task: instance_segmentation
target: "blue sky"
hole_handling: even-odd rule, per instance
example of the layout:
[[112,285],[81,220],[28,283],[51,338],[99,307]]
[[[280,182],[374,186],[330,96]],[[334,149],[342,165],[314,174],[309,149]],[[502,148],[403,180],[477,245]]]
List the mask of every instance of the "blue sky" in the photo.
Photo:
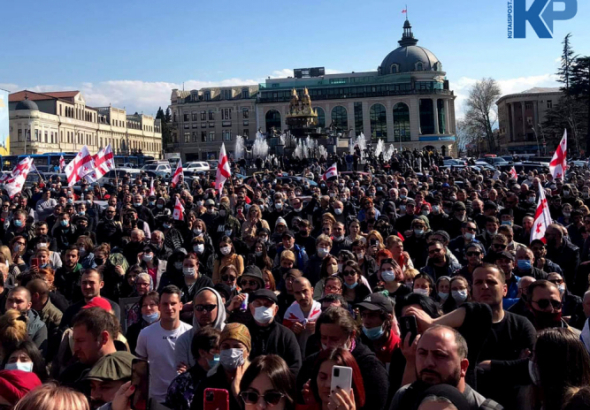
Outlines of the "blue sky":
[[[285,1],[252,0],[182,1],[166,2],[126,0],[116,1],[56,1],[4,2],[2,9],[5,18],[0,26],[0,34],[5,40],[1,48],[0,87],[13,91],[26,88],[40,91],[70,89],[82,90],[90,106],[113,105],[154,114],[158,107],[169,104],[170,91],[184,82],[187,89],[220,84],[224,85],[261,82],[268,76],[284,76],[292,68],[322,66],[335,72],[375,70],[385,56],[396,47],[401,36],[406,2],[375,0],[315,0]],[[536,86],[552,86],[564,35],[572,32],[575,52],[590,56],[590,32],[586,29],[590,16],[590,2],[578,0],[578,13],[574,19],[554,22],[554,39],[538,39],[530,26],[527,31],[528,38],[521,40],[507,39],[507,2],[458,0],[452,1],[421,0],[408,3],[408,15],[420,45],[429,49],[441,60],[452,88],[458,93],[457,108],[460,112],[468,87],[483,77],[493,77],[499,81],[504,93],[518,92]]]

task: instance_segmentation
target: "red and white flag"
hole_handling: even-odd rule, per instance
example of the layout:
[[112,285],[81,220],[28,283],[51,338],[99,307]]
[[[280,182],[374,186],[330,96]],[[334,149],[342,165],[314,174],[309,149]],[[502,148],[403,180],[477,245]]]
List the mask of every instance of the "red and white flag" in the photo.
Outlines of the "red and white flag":
[[185,208],[184,207],[180,201],[181,200],[177,197],[173,212],[173,219],[176,220],[183,221],[184,219],[184,212]]
[[337,177],[338,175],[337,169],[337,165],[335,162],[331,167],[327,169],[325,173],[322,177],[323,180],[327,180],[332,177]]
[[562,179],[564,178],[567,166],[567,130],[564,130],[564,134],[561,141],[554,154],[550,163],[549,169],[551,174],[552,174],[553,178],[558,178]]
[[224,143],[223,142],[220,151],[219,160],[217,168],[215,184],[215,188],[220,195],[223,188],[225,181],[231,178],[231,171],[228,157],[226,154]]
[[173,175],[171,182],[172,187],[176,187],[179,181],[179,179],[181,175],[184,176],[183,173],[182,163],[180,157],[177,164],[177,167]]
[[153,177],[151,180],[150,187],[149,196],[155,196],[155,190],[153,184]]
[[87,146],[83,146],[81,150],[71,162],[65,167],[65,171],[67,178],[68,182],[68,186],[72,186],[79,181],[86,175],[90,173],[93,169],[93,158],[90,154],[88,150]]
[[110,144],[100,151],[97,154],[93,156],[94,168],[93,170],[84,176],[85,180],[90,183],[94,183],[100,179],[110,171],[115,169],[114,156]]
[[65,161],[63,155],[60,158],[59,163],[59,167],[60,173],[63,173],[66,166]]
[[531,242],[536,239],[539,239],[545,243],[546,243],[545,234],[547,228],[552,222],[549,208],[548,203],[546,199],[544,190],[539,182],[538,187],[539,197],[537,207],[535,214],[533,226],[531,230]]
[[514,166],[513,166],[510,171],[509,173],[511,177],[511,178],[516,179],[518,178],[517,173]]
[[4,180],[4,186],[10,198],[13,198],[17,193],[21,192],[25,184],[26,179],[33,166],[33,158],[27,157],[20,161],[15,167],[12,172],[12,175]]
[[402,12],[402,14],[406,14],[407,13],[407,9],[403,9]]

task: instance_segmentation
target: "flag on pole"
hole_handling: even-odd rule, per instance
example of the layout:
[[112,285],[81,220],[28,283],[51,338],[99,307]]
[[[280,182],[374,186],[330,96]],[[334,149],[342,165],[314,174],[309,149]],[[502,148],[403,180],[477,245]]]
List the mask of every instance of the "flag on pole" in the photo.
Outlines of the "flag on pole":
[[90,172],[84,176],[85,180],[90,183],[94,183],[100,179],[110,171],[115,169],[114,156],[110,144],[106,145],[108,146],[101,150],[95,155],[93,157],[94,168]]
[[183,173],[182,163],[180,157],[177,164],[177,167],[173,175],[171,182],[172,187],[176,187],[179,181],[179,179],[181,175],[184,176]]
[[516,179],[518,178],[517,173],[514,166],[513,166],[510,171],[510,174],[511,178]]
[[149,195],[150,196],[155,196],[155,190],[153,184],[153,178],[151,178],[150,188]]
[[63,173],[64,171],[65,165],[66,167],[65,161],[63,155],[60,157],[59,164],[59,169],[60,173]]
[[544,191],[539,181],[538,187],[539,197],[536,211],[535,213],[533,226],[531,230],[531,242],[536,239],[539,239],[545,243],[546,243],[545,234],[547,228],[552,222],[548,204],[546,199]]
[[180,201],[181,200],[177,197],[173,212],[173,219],[176,220],[183,221],[184,219],[184,212],[185,208],[184,207]]
[[226,154],[224,143],[223,142],[220,151],[219,160],[217,168],[215,184],[215,189],[221,194],[224,184],[226,180],[231,178],[231,171],[228,158]]
[[322,177],[323,180],[327,180],[332,177],[336,177],[338,176],[337,167],[337,163],[334,163],[331,167],[327,169],[325,173]]
[[564,134],[561,141],[554,154],[551,160],[549,168],[550,172],[554,178],[558,178],[562,179],[564,178],[567,166],[567,130],[564,130]]
[[93,158],[90,154],[88,150],[87,146],[83,146],[81,150],[71,162],[66,166],[65,170],[68,182],[68,186],[73,186],[76,182],[80,181],[83,177],[92,171],[93,165]]
[[403,9],[402,12],[402,14],[406,14],[407,13],[407,9]]
[[20,161],[12,171],[12,175],[4,180],[4,186],[10,198],[13,198],[17,193],[21,192],[24,185],[29,172],[32,170],[33,164],[33,158],[27,157]]

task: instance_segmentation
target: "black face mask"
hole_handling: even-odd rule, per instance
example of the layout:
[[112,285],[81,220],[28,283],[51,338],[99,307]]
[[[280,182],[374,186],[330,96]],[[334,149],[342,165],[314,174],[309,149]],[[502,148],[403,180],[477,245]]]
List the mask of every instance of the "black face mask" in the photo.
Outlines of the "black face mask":
[[549,312],[539,311],[533,308],[534,322],[536,329],[543,329],[555,327],[561,327],[562,312]]
[[95,256],[94,261],[97,265],[97,266],[101,266],[104,262],[104,259],[102,258],[96,258]]

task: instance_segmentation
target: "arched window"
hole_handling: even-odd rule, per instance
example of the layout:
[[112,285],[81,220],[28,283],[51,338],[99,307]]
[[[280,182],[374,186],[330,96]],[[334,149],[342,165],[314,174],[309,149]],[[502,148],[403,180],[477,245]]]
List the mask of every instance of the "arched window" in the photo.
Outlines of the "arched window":
[[347,109],[342,106],[337,106],[332,110],[331,117],[332,125],[339,131],[348,130],[348,126]]
[[318,107],[314,107],[313,109],[317,112],[318,115],[317,126],[322,128],[326,126],[325,119],[325,112],[322,108]]
[[399,65],[397,64],[392,64],[391,67],[391,72],[392,74],[399,73]]
[[416,71],[423,71],[423,64],[422,62],[418,62],[417,64],[416,62]]
[[272,128],[274,127],[276,131],[281,131],[282,128],[281,123],[281,117],[280,113],[276,110],[269,110],[266,114],[265,118],[266,126],[266,133],[271,132]]
[[411,141],[410,124],[410,113],[408,105],[404,103],[399,103],[394,106],[393,111],[394,142],[406,141]]
[[386,111],[385,107],[381,104],[373,104],[370,109],[370,113],[371,135],[372,139],[387,139],[387,128]]
[[435,63],[434,67],[435,71],[442,71],[442,64],[440,62],[436,62],[438,63]]

